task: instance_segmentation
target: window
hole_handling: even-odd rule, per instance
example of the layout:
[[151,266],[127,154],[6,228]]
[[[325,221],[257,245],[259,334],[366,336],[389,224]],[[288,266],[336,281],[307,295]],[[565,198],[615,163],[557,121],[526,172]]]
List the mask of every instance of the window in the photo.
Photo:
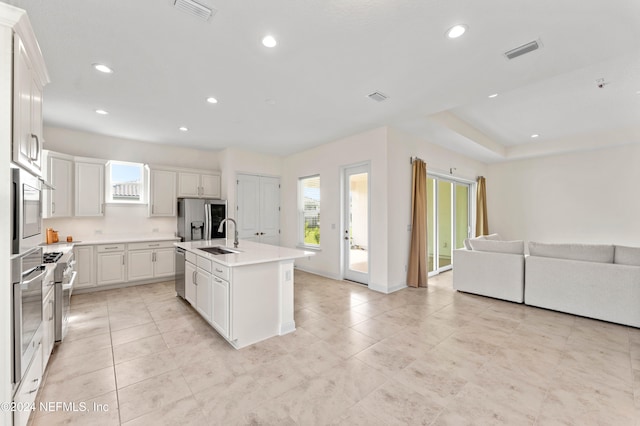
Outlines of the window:
[[115,161],[108,161],[106,169],[106,194],[107,202],[114,203],[134,203],[138,204],[145,203],[144,190],[144,164]]
[[319,247],[320,243],[320,177],[319,175],[299,179],[299,191],[298,195],[299,203],[299,231],[300,229],[299,243],[304,246]]

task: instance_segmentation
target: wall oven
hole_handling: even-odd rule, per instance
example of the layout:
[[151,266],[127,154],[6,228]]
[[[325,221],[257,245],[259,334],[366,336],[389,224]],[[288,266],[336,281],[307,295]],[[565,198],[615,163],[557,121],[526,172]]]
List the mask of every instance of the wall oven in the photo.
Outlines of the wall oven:
[[41,247],[36,247],[20,255],[13,256],[11,260],[12,292],[12,317],[13,351],[13,383],[17,385],[22,379],[41,342],[42,325],[43,280],[47,270],[43,262],[43,252]]
[[24,170],[19,168],[12,168],[12,185],[11,194],[12,208],[11,212],[12,234],[12,253],[17,254],[24,253],[42,242],[42,190],[41,181],[36,177]]

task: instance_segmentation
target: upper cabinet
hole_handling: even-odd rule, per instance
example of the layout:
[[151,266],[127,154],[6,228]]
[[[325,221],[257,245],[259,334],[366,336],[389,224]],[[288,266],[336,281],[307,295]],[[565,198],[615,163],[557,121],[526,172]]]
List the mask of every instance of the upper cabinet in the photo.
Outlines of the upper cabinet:
[[166,216],[176,216],[177,205],[176,198],[176,172],[174,171],[151,169],[149,181],[149,217]]
[[43,87],[48,83],[49,79],[40,49],[32,31],[27,16],[15,14],[20,17],[14,25],[13,42],[13,140],[12,148],[13,152],[12,158],[14,162],[38,176],[42,176],[43,123],[42,114],[42,99]]
[[221,192],[221,180],[219,174],[184,172],[179,172],[178,177],[178,197],[203,198],[220,198]]
[[104,162],[80,161],[76,159],[75,166],[75,216],[104,216],[104,191],[105,185],[104,181],[105,171],[105,167]]
[[73,216],[73,174],[74,166],[73,157],[67,156],[63,154],[56,153],[45,150],[43,154],[44,164],[44,173],[48,182],[52,184],[55,190],[48,190],[44,192],[44,207],[43,218],[69,217]]

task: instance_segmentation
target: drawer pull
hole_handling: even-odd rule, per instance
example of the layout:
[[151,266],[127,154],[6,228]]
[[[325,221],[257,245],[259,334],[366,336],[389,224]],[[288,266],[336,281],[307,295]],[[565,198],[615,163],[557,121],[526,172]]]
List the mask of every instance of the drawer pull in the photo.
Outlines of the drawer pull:
[[223,271],[223,270],[216,268],[216,270],[215,268],[216,272],[222,273]]
[[157,244],[150,244],[147,246],[152,247],[156,247],[160,245],[159,243]]

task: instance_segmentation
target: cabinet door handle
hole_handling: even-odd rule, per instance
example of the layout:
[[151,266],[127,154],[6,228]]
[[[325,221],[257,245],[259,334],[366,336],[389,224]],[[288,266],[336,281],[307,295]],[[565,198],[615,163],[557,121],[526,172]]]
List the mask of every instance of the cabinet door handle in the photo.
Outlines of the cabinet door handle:
[[122,258],[122,265],[125,265],[125,257],[123,253]]
[[55,202],[52,202],[52,214],[55,214]]
[[30,137],[35,138],[36,143],[35,158],[31,153],[30,151],[29,155],[31,160],[33,161],[37,161],[39,157],[40,149],[40,144],[39,139],[37,135],[32,133]]
[[156,213],[155,212],[155,205],[152,204],[152,214]]
[[51,306],[51,313],[49,318],[48,321],[52,321],[54,318],[54,302],[55,301],[51,300],[49,302]]
[[192,280],[195,286],[196,285],[197,287],[197,275],[196,271],[193,271],[193,276]]
[[102,203],[101,206],[101,214],[104,214],[104,203]]
[[220,279],[216,277],[214,277],[214,281],[216,281],[217,283],[221,283],[224,282]]

